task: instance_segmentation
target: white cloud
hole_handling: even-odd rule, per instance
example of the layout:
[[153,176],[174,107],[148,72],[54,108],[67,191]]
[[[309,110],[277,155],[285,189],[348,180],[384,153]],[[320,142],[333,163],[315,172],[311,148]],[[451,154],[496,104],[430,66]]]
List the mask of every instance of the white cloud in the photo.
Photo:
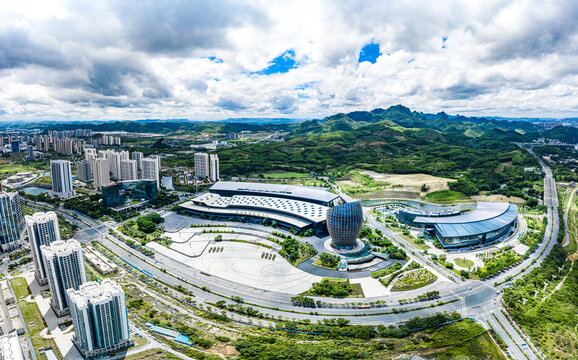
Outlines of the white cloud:
[[[419,111],[515,116],[577,116],[578,58],[578,4],[574,1],[447,1],[443,3],[427,1],[294,1],[290,2],[248,1],[116,1],[29,0],[0,4],[0,119],[113,119],[168,118],[216,119],[251,116],[281,116],[318,118],[337,112],[364,110],[401,103]],[[290,49],[294,51],[298,67],[283,73],[261,75],[254,73],[268,67],[272,60]],[[379,43],[382,54],[375,63],[357,63],[361,48],[370,42]]]

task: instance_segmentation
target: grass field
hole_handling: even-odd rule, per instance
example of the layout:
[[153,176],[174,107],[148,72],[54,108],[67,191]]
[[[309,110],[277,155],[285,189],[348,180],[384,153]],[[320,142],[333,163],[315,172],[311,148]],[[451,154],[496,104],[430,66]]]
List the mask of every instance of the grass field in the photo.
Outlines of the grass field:
[[37,353],[39,349],[45,347],[52,347],[52,348],[58,359],[64,359],[55,343],[54,339],[45,339],[40,336],[40,333],[46,326],[44,319],[36,303],[30,303],[23,300],[21,302],[19,297],[26,297],[30,294],[30,290],[24,278],[19,277],[11,280],[12,285],[16,296],[18,300],[18,305],[22,313],[23,318],[28,330],[28,335],[36,352],[36,357],[39,359],[45,359],[46,355]]
[[413,290],[430,284],[437,280],[437,277],[428,270],[426,269],[420,269],[407,273],[396,281],[391,290],[394,291],[400,291]]
[[323,265],[323,261],[319,258],[313,262],[313,265],[316,266],[323,268],[330,269],[334,270],[337,269],[337,265],[336,265],[332,267],[325,266]]
[[1,163],[0,166],[0,174],[7,174],[16,173],[24,171],[34,171],[34,169],[32,168],[10,163]]
[[168,359],[177,359],[179,358],[161,349],[150,349],[137,354],[131,355],[125,358],[127,360],[147,360]]
[[470,198],[458,192],[450,190],[435,191],[437,192],[428,193],[424,198],[428,201],[436,203],[446,204],[450,204],[458,202],[463,202],[470,201]]
[[301,178],[310,177],[310,174],[308,173],[287,172],[280,172],[278,173],[267,173],[262,175],[266,178],[276,179],[295,178]]
[[430,248],[425,242],[420,244],[421,243],[417,243],[418,238],[417,240],[414,236],[410,235],[405,235],[401,233],[397,235],[401,237],[402,237],[405,241],[409,243],[410,245],[419,250],[427,250]]
[[474,266],[474,262],[468,259],[465,259],[459,258],[455,260],[456,265],[457,265],[464,268],[470,268]]
[[446,348],[441,351],[426,355],[422,355],[426,358],[433,358],[443,360],[467,359],[470,360],[485,360],[489,359],[496,360],[506,360],[503,354],[493,342],[489,335],[486,332],[480,333],[484,329],[470,320],[464,320],[443,328],[435,332],[432,337],[436,343],[442,343],[446,339],[454,339],[459,338],[464,339],[469,334],[473,337],[472,339],[451,344]]
[[24,278],[15,278],[11,280],[12,285],[16,298],[18,299],[26,297],[31,293],[27,283],[26,282]]

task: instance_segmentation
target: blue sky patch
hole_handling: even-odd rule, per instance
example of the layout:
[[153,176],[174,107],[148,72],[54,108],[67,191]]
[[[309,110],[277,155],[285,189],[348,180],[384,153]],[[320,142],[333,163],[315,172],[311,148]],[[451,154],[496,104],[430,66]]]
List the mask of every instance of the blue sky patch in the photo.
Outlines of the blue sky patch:
[[254,74],[265,75],[269,75],[277,73],[286,73],[290,70],[296,68],[297,66],[295,59],[295,50],[289,49],[279,56],[273,59],[270,63],[268,67],[262,70],[252,73]]
[[358,63],[362,62],[367,61],[373,64],[376,63],[377,59],[381,54],[380,49],[380,45],[378,44],[371,43],[366,45],[361,49],[359,56]]

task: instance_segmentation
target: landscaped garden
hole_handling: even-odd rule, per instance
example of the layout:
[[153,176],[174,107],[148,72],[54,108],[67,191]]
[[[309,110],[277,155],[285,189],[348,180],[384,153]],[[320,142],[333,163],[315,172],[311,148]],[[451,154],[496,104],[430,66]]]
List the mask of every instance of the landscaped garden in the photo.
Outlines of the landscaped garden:
[[58,359],[64,359],[55,343],[54,339],[46,339],[40,336],[40,333],[46,326],[44,319],[36,303],[34,302],[30,303],[24,300],[19,300],[25,298],[31,293],[25,279],[21,277],[11,279],[12,286],[25,323],[28,330],[27,336],[29,337],[36,352],[36,357],[40,359],[39,348],[52,347]]
[[311,289],[303,294],[306,295],[318,296],[337,297],[364,297],[363,292],[360,284],[350,284],[349,279],[335,279],[325,278],[318,283],[314,283]]
[[455,259],[455,264],[460,267],[465,268],[470,268],[474,266],[474,262],[471,260],[464,258],[459,258]]
[[393,286],[391,290],[394,291],[403,291],[416,289],[430,284],[436,281],[437,277],[428,270],[426,269],[418,269],[407,273],[398,279]]

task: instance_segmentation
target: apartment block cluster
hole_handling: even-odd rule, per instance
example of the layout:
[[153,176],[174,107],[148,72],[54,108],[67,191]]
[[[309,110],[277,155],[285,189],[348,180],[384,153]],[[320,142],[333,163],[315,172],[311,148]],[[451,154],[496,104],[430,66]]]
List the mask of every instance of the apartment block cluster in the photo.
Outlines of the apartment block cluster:
[[218,155],[214,154],[202,153],[194,153],[194,174],[189,171],[185,171],[179,174],[179,183],[187,185],[192,185],[199,181],[209,180],[214,183],[220,179],[220,168]]
[[83,249],[78,241],[74,239],[65,241],[61,240],[57,215],[53,212],[39,213],[26,217],[26,221],[35,271],[35,278],[40,285],[48,284],[51,294],[51,307],[58,317],[71,315],[75,331],[74,343],[84,357],[90,358],[107,354],[125,349],[134,344],[129,334],[125,295],[121,287],[113,281],[107,279],[101,282],[88,282],[84,260]]
[[157,189],[160,189],[160,180],[159,176],[160,166],[160,157],[154,156],[144,157],[143,152],[133,152],[132,155],[127,151],[116,151],[111,149],[98,151],[94,148],[85,148],[85,159],[77,163],[79,179],[86,183],[92,181],[94,187],[99,189],[110,184],[114,181],[150,180],[155,181],[157,185]]
[[100,145],[109,146],[120,146],[121,144],[121,138],[117,136],[105,135],[103,135],[103,136],[96,139],[96,144]]

